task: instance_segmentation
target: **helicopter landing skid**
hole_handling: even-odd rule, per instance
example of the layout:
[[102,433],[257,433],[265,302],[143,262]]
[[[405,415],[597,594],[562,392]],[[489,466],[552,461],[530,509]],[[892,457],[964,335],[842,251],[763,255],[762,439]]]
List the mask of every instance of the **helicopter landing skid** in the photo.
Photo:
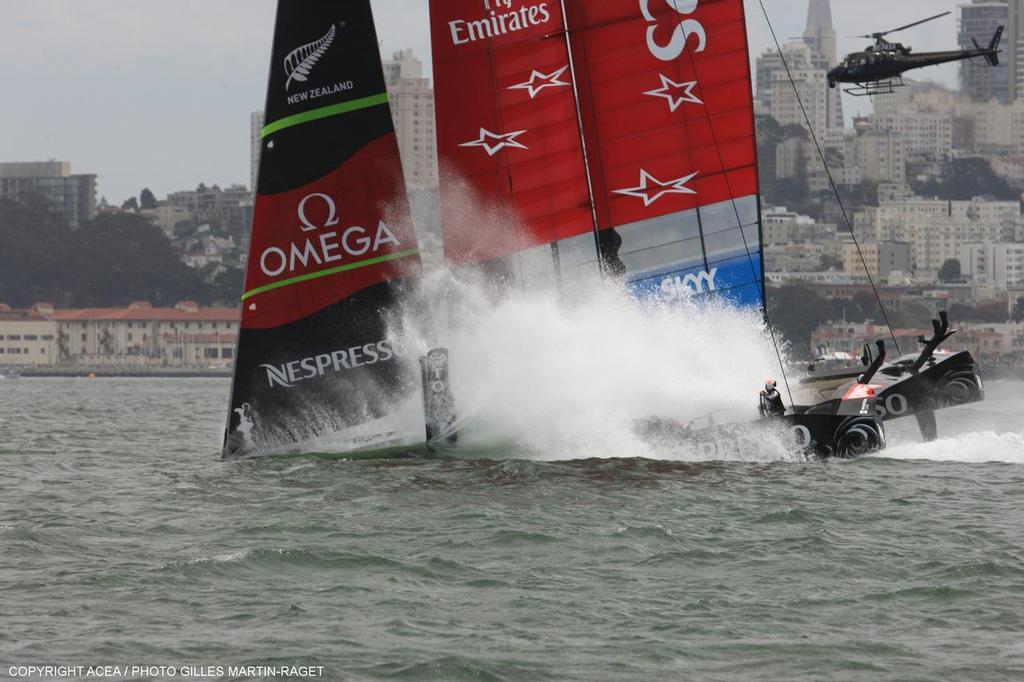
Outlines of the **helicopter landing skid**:
[[853,96],[861,97],[888,94],[892,94],[899,88],[904,86],[903,80],[901,76],[897,76],[891,78],[859,83],[854,87],[844,89],[844,92]]

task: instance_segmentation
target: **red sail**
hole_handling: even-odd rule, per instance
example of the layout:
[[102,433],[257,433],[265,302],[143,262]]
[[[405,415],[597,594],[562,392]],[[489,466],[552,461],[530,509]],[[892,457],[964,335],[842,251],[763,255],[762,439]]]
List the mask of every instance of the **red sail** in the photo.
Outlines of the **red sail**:
[[[450,262],[478,262],[593,231],[593,223],[562,13],[558,2],[512,3],[502,0],[432,0],[431,21],[436,88],[437,134],[442,179],[445,252]],[[481,232],[481,223],[501,228]]]
[[594,185],[599,227],[614,227],[665,214],[757,193],[756,145],[746,32],[742,0],[608,0],[597,2],[567,0],[568,28],[574,56],[584,130]]
[[712,291],[749,306],[763,303],[756,140],[743,0],[565,0],[567,28],[571,48],[598,228],[603,232],[615,228],[614,238],[602,238],[606,262],[614,262],[637,293],[675,298]]

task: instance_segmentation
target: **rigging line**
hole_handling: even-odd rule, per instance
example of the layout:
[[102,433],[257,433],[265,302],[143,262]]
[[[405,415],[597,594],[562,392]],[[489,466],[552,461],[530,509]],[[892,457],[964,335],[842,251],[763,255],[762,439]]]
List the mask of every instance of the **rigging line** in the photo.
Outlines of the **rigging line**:
[[898,355],[903,355],[900,346],[874,280],[868,268],[866,260],[828,164],[811,122],[792,74],[765,6],[763,0],[758,0],[760,6],[783,64],[809,131],[825,170],[832,190],[836,198],[845,222],[852,238],[871,287],[896,349]]
[[[692,71],[697,82],[697,87],[718,157],[729,194],[730,200],[736,219],[736,224],[743,242],[748,262],[755,277],[761,276],[762,303],[761,308],[765,326],[769,332],[790,401],[790,405],[796,407],[780,346],[768,312],[763,273],[763,254],[761,273],[757,271],[746,235],[729,175],[719,143],[717,134],[703,90],[692,51],[687,51]],[[707,267],[707,252],[704,243],[704,235],[701,220],[701,206],[694,209],[697,213],[704,259]],[[753,125],[755,154],[755,173],[757,169],[756,132],[756,125]],[[760,201],[757,205],[757,219],[759,227],[762,220],[760,212]]]
[[582,160],[587,186],[598,267],[598,274],[603,280],[606,276],[606,268],[603,251],[601,247],[600,225],[597,213],[597,206],[586,141],[581,104],[572,45],[568,23],[567,9],[565,0],[560,0],[565,43],[572,86],[574,104],[581,147]]

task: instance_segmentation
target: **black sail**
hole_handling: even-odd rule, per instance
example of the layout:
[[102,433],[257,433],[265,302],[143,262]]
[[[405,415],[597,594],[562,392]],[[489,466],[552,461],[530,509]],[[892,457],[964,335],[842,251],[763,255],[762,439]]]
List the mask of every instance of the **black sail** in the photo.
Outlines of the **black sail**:
[[251,452],[286,452],[320,438],[334,438],[352,448],[385,442],[396,434],[391,415],[412,386],[408,365],[398,359],[388,323],[402,286],[420,270],[418,255],[369,0],[281,0],[278,5],[256,198],[240,331],[224,451],[229,456]]

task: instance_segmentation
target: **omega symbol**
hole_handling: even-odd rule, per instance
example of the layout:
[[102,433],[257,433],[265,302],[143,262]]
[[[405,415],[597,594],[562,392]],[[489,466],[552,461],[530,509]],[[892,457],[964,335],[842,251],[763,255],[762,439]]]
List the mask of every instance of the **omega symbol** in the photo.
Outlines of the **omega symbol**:
[[[303,198],[299,204],[297,211],[299,219],[302,224],[300,228],[305,232],[313,231],[325,227],[337,225],[339,221],[336,215],[336,206],[334,200],[328,195],[321,193],[313,193]],[[323,225],[319,226],[310,221],[306,214],[306,205],[312,198],[318,198],[324,201],[328,209],[328,216],[326,221]]]

